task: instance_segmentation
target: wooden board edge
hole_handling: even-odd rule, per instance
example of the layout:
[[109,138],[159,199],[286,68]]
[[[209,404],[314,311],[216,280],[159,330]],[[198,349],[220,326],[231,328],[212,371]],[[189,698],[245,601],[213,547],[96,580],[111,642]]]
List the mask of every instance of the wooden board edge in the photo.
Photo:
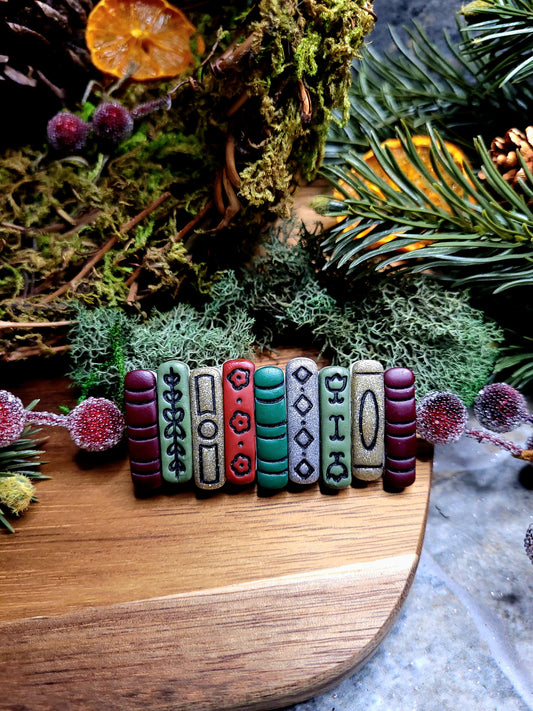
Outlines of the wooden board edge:
[[30,711],[58,711],[62,709],[154,711],[225,711],[273,709],[309,698],[332,686],[369,658],[391,627],[412,582],[418,562],[418,554],[320,571],[302,576],[287,576],[224,588],[82,610],[66,615],[21,620],[0,626],[3,640],[9,640],[0,653],[0,680],[7,705],[0,708],[12,711],[22,705]]

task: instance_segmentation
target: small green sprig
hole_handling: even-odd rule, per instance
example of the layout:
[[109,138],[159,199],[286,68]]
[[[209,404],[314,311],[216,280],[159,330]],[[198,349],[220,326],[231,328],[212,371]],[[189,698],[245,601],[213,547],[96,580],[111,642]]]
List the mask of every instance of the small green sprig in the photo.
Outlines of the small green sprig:
[[462,29],[465,40],[462,48],[463,54],[478,66],[478,80],[484,83],[489,91],[502,87],[510,83],[523,83],[533,75],[533,0],[475,0],[462,9],[461,13],[468,22]]
[[[38,447],[44,442],[46,438],[35,438],[41,430],[29,423],[24,429],[20,438],[10,445],[0,449],[0,523],[11,533],[16,532],[6,516],[20,516],[28,507],[30,503],[38,501],[32,481],[50,478],[37,471],[43,462],[40,458],[45,452]],[[35,400],[26,409],[33,409],[39,400]]]

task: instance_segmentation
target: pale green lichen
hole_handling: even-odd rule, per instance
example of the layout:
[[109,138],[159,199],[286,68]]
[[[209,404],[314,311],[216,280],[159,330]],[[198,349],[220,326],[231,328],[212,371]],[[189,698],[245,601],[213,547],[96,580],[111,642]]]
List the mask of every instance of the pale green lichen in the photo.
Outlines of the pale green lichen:
[[156,312],[145,322],[114,310],[80,311],[78,324],[72,334],[73,379],[85,394],[104,394],[120,399],[124,372],[137,367],[156,368],[161,362],[173,358],[187,362],[193,367],[200,364],[219,365],[227,358],[248,355],[254,343],[267,348],[285,344],[315,347],[334,363],[345,365],[360,358],[377,358],[387,367],[400,365],[412,368],[416,376],[419,396],[433,389],[448,389],[457,393],[469,404],[490,375],[502,341],[501,329],[470,305],[467,292],[448,290],[424,276],[406,279],[383,279],[358,294],[345,285],[321,283],[317,266],[312,259],[313,246],[290,246],[275,236],[262,255],[254,258],[239,280],[231,270],[220,275],[208,299],[202,307],[183,302],[167,313]]

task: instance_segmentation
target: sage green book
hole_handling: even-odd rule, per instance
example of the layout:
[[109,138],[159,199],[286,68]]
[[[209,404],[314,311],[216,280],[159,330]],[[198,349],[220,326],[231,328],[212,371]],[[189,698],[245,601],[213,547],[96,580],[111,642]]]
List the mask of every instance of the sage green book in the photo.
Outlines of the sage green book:
[[328,366],[320,370],[319,375],[320,436],[321,443],[320,450],[321,474],[322,481],[329,487],[338,489],[348,487],[351,483],[351,431],[350,408],[350,374],[347,368],[336,366]]
[[190,399],[189,394],[189,369],[187,365],[178,361],[169,361],[160,365],[157,371],[157,388],[159,431],[162,473],[164,480],[171,483],[181,483],[191,480],[193,472]]

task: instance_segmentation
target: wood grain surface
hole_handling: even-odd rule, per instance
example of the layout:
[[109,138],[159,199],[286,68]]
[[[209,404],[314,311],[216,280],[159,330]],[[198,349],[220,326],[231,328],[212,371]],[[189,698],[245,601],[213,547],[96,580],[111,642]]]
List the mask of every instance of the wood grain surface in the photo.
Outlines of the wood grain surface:
[[[430,483],[430,461],[418,461],[416,484],[401,493],[387,493],[380,481],[327,494],[318,487],[259,497],[254,487],[235,493],[199,494],[188,488],[175,494],[161,493],[147,499],[134,498],[125,451],[109,455],[80,454],[63,429],[49,429],[44,472],[53,478],[37,483],[39,501],[16,523],[16,535],[0,534],[0,708],[12,711],[130,710],[185,710],[274,709],[312,696],[341,679],[370,656],[390,627],[410,586],[422,545]],[[35,397],[41,397],[40,408],[58,412],[58,405],[75,403],[64,377],[46,381],[27,379],[16,391],[26,404]],[[291,352],[272,360],[283,366]]]

